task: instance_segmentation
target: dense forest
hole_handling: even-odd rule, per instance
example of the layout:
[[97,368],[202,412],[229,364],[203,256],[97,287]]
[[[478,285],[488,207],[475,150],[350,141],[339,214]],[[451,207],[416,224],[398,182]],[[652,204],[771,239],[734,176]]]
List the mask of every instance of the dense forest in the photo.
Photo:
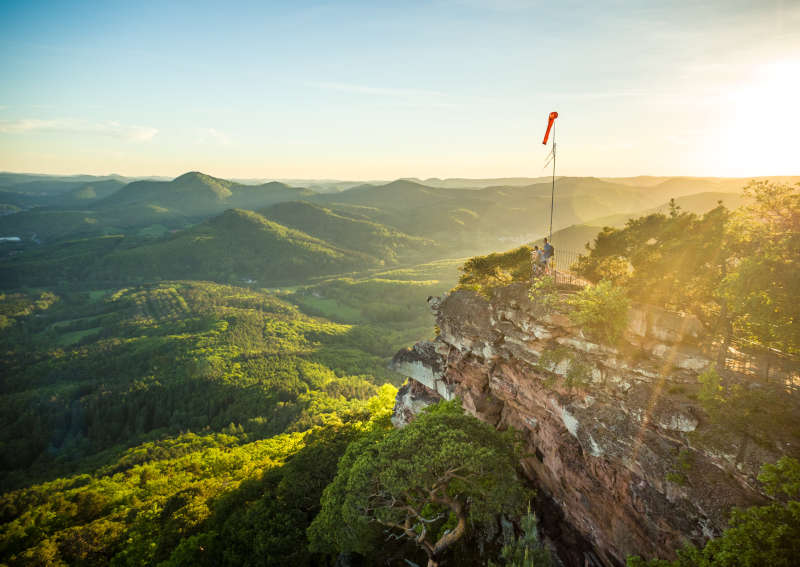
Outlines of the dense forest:
[[[3,231],[25,227],[43,242],[5,243],[0,304],[0,563],[11,565],[321,565],[348,564],[552,565],[553,546],[543,540],[531,505],[537,494],[519,470],[520,448],[513,430],[500,432],[464,413],[456,402],[433,405],[403,430],[388,422],[402,378],[386,368],[394,352],[437,333],[425,300],[456,287],[488,295],[515,281],[531,282],[531,249],[527,246],[486,256],[458,257],[459,252],[502,248],[479,240],[501,223],[507,236],[523,230],[521,218],[543,193],[537,185],[477,188],[429,187],[411,181],[319,194],[269,183],[254,187],[189,173],[173,181],[79,180],[56,187],[50,196],[19,186],[3,195],[26,209],[1,218]],[[587,208],[585,193],[603,187],[610,198],[629,202],[592,240],[575,265],[564,265],[558,238],[555,266],[589,284],[580,291],[543,276],[532,283],[538,302],[563,302],[588,335],[610,344],[621,334],[630,301],[695,314],[724,345],[741,343],[797,356],[797,305],[800,204],[796,187],[759,181],[736,193],[736,211],[702,197],[699,209],[683,208],[694,187],[659,209],[664,197],[616,181],[565,180],[563,198]],[[675,562],[652,561],[651,566],[783,564],[798,542],[797,462],[790,458],[764,466],[760,480],[775,502],[732,513],[729,530],[703,548],[686,547]],[[796,407],[778,392],[747,390],[710,372],[700,386],[703,405],[720,427],[749,432],[755,443],[770,443],[772,430],[796,432]],[[127,207],[175,217],[159,225],[149,216],[127,226],[115,215]],[[586,220],[588,213],[573,208],[563,223]],[[562,233],[586,236],[576,224]],[[69,209],[77,203],[90,204],[83,212]]]

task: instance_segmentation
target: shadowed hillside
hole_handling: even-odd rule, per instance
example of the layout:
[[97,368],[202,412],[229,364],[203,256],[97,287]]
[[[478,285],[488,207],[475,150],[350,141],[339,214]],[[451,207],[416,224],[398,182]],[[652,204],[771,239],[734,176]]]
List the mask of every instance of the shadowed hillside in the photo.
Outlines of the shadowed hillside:
[[351,271],[369,266],[374,260],[363,254],[339,248],[302,232],[275,223],[254,212],[232,209],[193,228],[179,233],[168,239],[109,256],[105,264],[105,275],[111,279],[117,274],[137,274],[144,278],[188,278],[220,281],[255,280],[261,284],[293,281],[317,275]]
[[259,211],[264,216],[286,226],[293,228],[348,249],[360,251],[390,263],[420,256],[423,247],[430,248],[436,246],[433,241],[411,236],[374,222],[342,215],[330,209],[306,202],[287,202],[274,205]]

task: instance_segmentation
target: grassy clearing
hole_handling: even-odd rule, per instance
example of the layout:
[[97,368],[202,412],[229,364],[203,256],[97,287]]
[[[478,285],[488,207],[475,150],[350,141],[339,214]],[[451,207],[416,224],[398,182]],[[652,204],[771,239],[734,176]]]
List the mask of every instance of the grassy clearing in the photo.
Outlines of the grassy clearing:
[[343,322],[359,322],[364,319],[360,310],[351,306],[346,305],[335,299],[322,298],[311,295],[305,296],[295,296],[295,300],[300,307],[330,319]]
[[65,333],[58,337],[57,344],[59,346],[69,346],[77,343],[86,337],[101,331],[104,327],[96,327],[88,329]]
[[89,298],[92,303],[98,302],[103,299],[109,294],[109,290],[90,290],[89,293]]
[[394,269],[375,272],[371,277],[402,280],[437,280],[444,283],[455,282],[458,278],[460,266],[469,258],[455,258],[453,259],[445,259],[403,268]]

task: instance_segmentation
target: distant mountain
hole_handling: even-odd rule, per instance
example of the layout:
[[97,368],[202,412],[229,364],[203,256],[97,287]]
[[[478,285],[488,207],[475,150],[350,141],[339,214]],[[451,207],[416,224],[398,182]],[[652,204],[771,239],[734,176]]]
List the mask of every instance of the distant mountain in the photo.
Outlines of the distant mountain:
[[[591,219],[585,223],[575,224],[554,232],[552,240],[555,245],[564,248],[581,252],[584,250],[586,244],[592,242],[598,233],[606,226],[617,228],[624,226],[629,219],[659,212],[668,214],[670,205],[667,201],[657,206],[644,209],[631,213],[623,213],[605,216]],[[739,193],[704,192],[675,198],[675,204],[683,211],[698,214],[704,214],[717,206],[720,202],[729,209],[733,210],[744,204],[746,199]]]
[[51,242],[64,238],[70,239],[109,234],[132,234],[157,228],[157,233],[188,226],[193,220],[183,215],[155,205],[135,205],[107,211],[98,211],[85,208],[76,211],[77,205],[69,210],[46,207],[39,207],[0,217],[0,236],[13,236],[30,237],[35,235],[43,242]]
[[58,195],[66,193],[84,184],[84,181],[69,181],[45,179],[43,180],[31,180],[19,183],[9,184],[2,187],[7,191],[31,195]]
[[46,196],[34,195],[16,192],[6,191],[0,188],[0,204],[5,204],[14,205],[23,209],[30,208],[36,206],[42,206],[48,203],[49,198]]
[[[519,186],[527,178],[425,180],[438,188],[406,178],[383,184],[363,184],[338,192],[321,194],[275,181],[250,185],[191,172],[170,181],[138,181],[121,186],[118,179],[77,180],[70,178],[51,178],[0,173],[0,201],[6,212],[27,209],[0,217],[0,236],[37,236],[43,243],[108,234],[121,234],[153,238],[200,223],[233,208],[259,211],[274,222],[295,229],[333,249],[361,256],[365,264],[401,262],[484,253],[531,241],[549,232],[551,180]],[[738,206],[746,179],[642,177],[632,178],[559,177],[556,182],[553,231],[579,225],[595,227],[623,225],[629,217],[663,209],[673,196],[686,211],[702,212],[714,206],[720,197],[731,208]],[[25,194],[2,188],[2,183],[26,183]],[[51,194],[38,195],[36,183],[50,183]],[[782,178],[780,182],[796,182],[799,178]],[[487,182],[500,182],[486,187],[477,187]],[[465,183],[469,189],[453,187]]]
[[413,237],[375,222],[352,217],[345,213],[341,214],[328,208],[308,202],[287,202],[278,204],[259,210],[265,217],[284,225],[299,230],[347,249],[360,251],[390,263],[419,257],[422,250],[428,248],[428,253],[436,246],[433,241],[417,237]]
[[0,172],[0,190],[40,194],[59,194],[86,183],[96,183],[111,180],[118,181],[124,184],[139,180],[154,180],[165,179],[151,176],[128,177],[112,174],[100,176],[92,175],[55,175],[5,172]]
[[333,202],[385,209],[400,210],[407,210],[423,203],[427,204],[453,198],[457,195],[452,194],[452,190],[433,188],[416,182],[405,180],[398,180],[382,185],[374,185],[364,184],[336,194],[320,195],[315,200],[319,202]]
[[[514,243],[521,243],[547,231],[549,223],[551,184],[547,182],[524,186],[496,186],[473,190],[431,187],[407,180],[400,180],[381,186],[365,185],[333,195],[317,195],[314,200],[331,208],[365,216],[371,220],[395,228],[404,233],[433,239],[454,252],[472,253]],[[646,189],[608,182],[593,178],[560,178],[557,183],[553,224],[556,230],[594,218],[601,214],[630,213],[660,204],[663,200]]]
[[316,193],[335,193],[365,184],[380,185],[387,183],[389,181],[354,181],[327,179],[273,179],[269,178],[251,179],[230,179],[232,181],[246,185],[258,185],[273,181],[279,182],[292,187],[299,187],[309,189]]
[[126,183],[116,179],[110,179],[102,181],[92,182],[85,183],[69,191],[52,201],[51,205],[66,207],[75,206],[86,206],[87,203],[110,196],[120,190]]
[[35,236],[40,240],[46,242],[70,236],[77,236],[103,233],[98,229],[99,221],[93,213],[85,211],[65,211],[38,207],[30,210],[26,210],[10,215],[0,217],[0,236],[17,236],[27,239]]
[[524,177],[492,178],[481,179],[459,178],[448,178],[446,179],[434,178],[421,179],[417,178],[404,178],[402,179],[422,184],[430,187],[462,189],[478,189],[495,186],[526,186],[538,183],[542,183],[551,180],[549,176],[532,178]]
[[314,276],[363,269],[375,264],[375,260],[367,255],[337,247],[317,238],[274,222],[255,212],[236,209],[231,209],[194,227],[176,234],[169,238],[110,255],[105,259],[102,272],[96,277],[114,280],[133,274],[146,280],[158,278],[175,279],[202,279],[220,281],[256,280],[259,284],[282,283],[306,279]]
[[200,217],[219,213],[228,208],[256,209],[277,202],[299,199],[314,194],[306,189],[290,187],[281,183],[273,182],[257,185],[245,185],[222,179],[215,178],[198,172],[189,172],[168,182],[148,181],[140,181],[129,184],[112,195],[94,204],[94,208],[101,210],[112,210],[134,205],[153,205],[189,217]]
[[151,232],[160,234],[170,229],[183,228],[231,208],[255,209],[279,202],[311,197],[314,193],[307,189],[290,187],[281,183],[273,182],[257,185],[244,185],[192,171],[171,181],[136,181],[126,185],[115,179],[99,181],[72,183],[57,195],[41,196],[22,193],[0,192],[0,203],[22,207],[42,204],[47,209],[34,209],[0,218],[0,237],[34,233],[44,240],[81,237],[101,234]]

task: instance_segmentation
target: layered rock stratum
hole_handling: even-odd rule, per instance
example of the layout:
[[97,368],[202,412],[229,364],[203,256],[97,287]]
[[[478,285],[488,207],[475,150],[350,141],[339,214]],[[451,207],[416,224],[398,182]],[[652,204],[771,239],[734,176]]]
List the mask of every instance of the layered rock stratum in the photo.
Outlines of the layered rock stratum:
[[563,313],[546,313],[529,299],[527,285],[515,284],[495,291],[491,300],[470,291],[454,291],[442,298],[429,298],[439,332],[436,339],[399,352],[392,361],[393,368],[410,379],[398,394],[393,421],[401,427],[425,406],[440,399],[459,398],[466,411],[498,428],[512,427],[522,432],[527,451],[521,466],[540,492],[558,507],[565,522],[590,545],[591,551],[572,555],[567,563],[621,565],[631,553],[647,557],[670,557],[687,541],[699,544],[724,530],[731,507],[756,505],[767,501],[756,480],[761,464],[777,460],[794,440],[775,438],[771,444],[758,444],[711,421],[697,400],[698,375],[712,365],[711,344],[699,322],[691,317],[643,307],[632,308],[624,338],[615,348],[593,341]]

